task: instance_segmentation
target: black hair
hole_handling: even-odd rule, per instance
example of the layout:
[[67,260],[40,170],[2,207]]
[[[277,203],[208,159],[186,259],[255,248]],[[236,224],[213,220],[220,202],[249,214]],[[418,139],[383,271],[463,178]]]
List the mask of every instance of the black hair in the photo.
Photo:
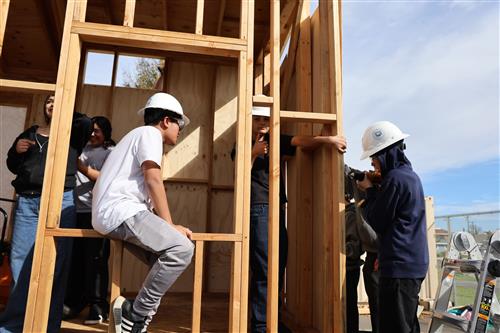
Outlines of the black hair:
[[111,139],[112,131],[112,127],[110,122],[109,119],[103,116],[96,116],[91,119],[92,120],[92,124],[96,124],[100,128],[103,133],[104,137],[104,147],[106,148],[111,146],[115,146],[116,144],[112,138]]
[[167,109],[157,108],[146,108],[144,112],[144,121],[145,125],[152,125],[152,126],[156,125],[162,120],[166,117],[177,120],[182,118],[183,117],[174,112]]
[[50,124],[51,120],[52,119],[47,116],[46,110],[45,108],[48,101],[51,97],[54,97],[55,100],[55,94],[53,93],[50,94],[48,94],[44,101],[43,109],[43,113],[45,121],[47,125]]

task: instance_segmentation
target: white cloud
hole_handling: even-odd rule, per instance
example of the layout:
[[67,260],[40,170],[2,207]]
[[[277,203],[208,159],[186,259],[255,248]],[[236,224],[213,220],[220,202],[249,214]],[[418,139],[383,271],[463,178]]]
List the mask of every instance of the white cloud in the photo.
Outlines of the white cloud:
[[[396,17],[393,22],[380,22],[386,28],[377,31],[377,22],[367,22],[357,21],[360,30],[367,34],[358,44],[344,47],[344,124],[349,143],[349,152],[346,156],[346,161],[355,166],[366,168],[368,164],[359,163],[361,134],[370,123],[379,120],[390,120],[412,135],[408,140],[408,154],[418,172],[431,173],[499,157],[499,41],[498,10],[477,12],[462,21],[463,11],[472,11],[472,7],[455,6],[446,16],[448,21],[438,18],[419,23],[416,17],[434,8],[433,3],[419,4],[412,13],[408,8],[413,6],[396,6],[392,3],[377,6],[379,12],[389,9],[384,15]],[[345,14],[344,40],[348,34],[347,29],[357,29],[349,20],[353,9],[346,5]],[[411,38],[402,38],[400,29]],[[365,54],[358,54],[364,48]],[[349,54],[350,46],[354,54]],[[348,57],[356,57],[352,62]],[[371,39],[370,45],[365,43]],[[406,19],[408,26],[404,26]]]

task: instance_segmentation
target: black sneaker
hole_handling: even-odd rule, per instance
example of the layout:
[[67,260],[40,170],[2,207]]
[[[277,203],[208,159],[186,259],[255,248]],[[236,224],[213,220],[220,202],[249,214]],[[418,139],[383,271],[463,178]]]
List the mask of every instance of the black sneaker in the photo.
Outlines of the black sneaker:
[[85,326],[86,325],[92,325],[101,324],[107,320],[108,319],[108,315],[107,310],[104,310],[96,304],[92,304],[90,308],[89,313],[87,317],[84,321]]
[[113,305],[113,313],[115,325],[115,333],[143,333],[147,332],[145,323],[146,317],[140,315],[134,312],[132,307],[132,303],[120,295],[115,301]]
[[71,307],[65,304],[63,305],[62,318],[64,320],[68,320],[72,319],[77,318],[80,313],[85,307],[86,306],[77,306]]

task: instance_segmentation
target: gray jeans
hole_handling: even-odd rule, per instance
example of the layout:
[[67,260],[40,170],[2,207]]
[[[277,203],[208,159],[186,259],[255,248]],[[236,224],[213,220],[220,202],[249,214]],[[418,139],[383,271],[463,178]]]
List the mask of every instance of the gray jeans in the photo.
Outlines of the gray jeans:
[[142,261],[148,264],[151,268],[134,302],[133,307],[134,312],[147,317],[149,322],[158,309],[162,297],[190,263],[194,250],[194,245],[188,238],[175,229],[173,225],[166,222],[162,219],[149,211],[141,211],[134,216],[126,220],[117,228],[107,235],[112,238],[125,241],[124,246]]

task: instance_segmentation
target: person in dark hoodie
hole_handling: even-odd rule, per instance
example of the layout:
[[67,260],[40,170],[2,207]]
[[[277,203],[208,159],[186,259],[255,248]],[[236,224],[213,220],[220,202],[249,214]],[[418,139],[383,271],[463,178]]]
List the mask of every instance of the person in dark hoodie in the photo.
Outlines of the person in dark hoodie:
[[380,273],[379,296],[379,332],[415,333],[420,331],[419,323],[417,318],[418,296],[422,282],[427,273],[429,260],[426,233],[425,206],[423,188],[421,182],[404,153],[405,146],[404,139],[409,136],[401,132],[398,127],[387,121],[373,123],[365,130],[362,141],[363,149],[361,160],[371,156],[373,166],[376,172],[381,174],[381,183],[375,186],[366,175],[363,180],[358,182],[358,186],[366,192],[366,202],[365,211],[367,221],[379,236],[379,265]]
[[[41,195],[43,183],[52,113],[54,106],[54,95],[50,95],[45,99],[44,110],[45,126],[32,126],[18,136],[8,152],[7,163],[8,169],[17,176],[12,182],[17,194],[17,201],[13,224],[10,259],[10,265],[12,272],[12,282],[8,302],[5,309],[0,315],[0,333],[13,332],[22,332],[28,295],[34,247],[37,229]],[[70,228],[75,226],[75,208],[73,192],[76,183],[77,159],[92,132],[91,121],[87,116],[74,112],[73,120],[60,219],[60,226],[64,228]],[[72,242],[72,238],[57,238],[57,254],[55,266],[52,294],[47,332],[59,332],[60,328],[65,290],[70,263]]]

